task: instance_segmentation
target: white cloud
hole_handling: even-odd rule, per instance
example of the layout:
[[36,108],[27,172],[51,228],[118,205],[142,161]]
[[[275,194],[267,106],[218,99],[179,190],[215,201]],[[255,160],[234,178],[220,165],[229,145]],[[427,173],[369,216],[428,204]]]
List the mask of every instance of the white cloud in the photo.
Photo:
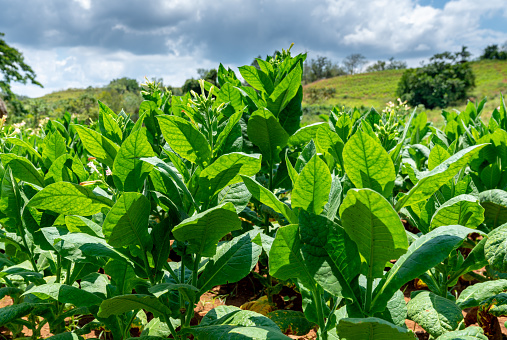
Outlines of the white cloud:
[[[276,1],[228,0],[213,2],[201,0],[192,1],[182,0],[139,2],[132,0],[110,0],[99,3],[91,0],[58,1],[50,2],[27,0],[31,5],[24,4],[25,11],[20,11],[21,2],[0,0],[0,8],[7,9],[0,13],[0,30],[24,53],[27,63],[33,67],[45,89],[19,85],[12,86],[16,92],[33,96],[64,88],[104,85],[114,78],[126,76],[142,81],[143,76],[164,78],[165,83],[180,86],[188,77],[197,76],[195,69],[217,67],[220,61],[234,66],[249,63],[258,55],[270,54],[276,49],[287,48],[291,42],[295,42],[294,52],[308,51],[310,59],[319,54],[338,62],[351,53],[361,53],[371,60],[386,59],[392,56],[399,60],[406,60],[409,66],[418,66],[421,60],[443,51],[457,51],[465,44],[476,57],[486,45],[507,42],[507,27],[497,30],[483,26],[484,20],[502,15],[507,18],[507,7],[504,0],[452,0],[439,8],[421,4],[421,0],[280,0]],[[22,18],[18,18],[12,13],[22,13]]]
[[20,46],[15,46],[24,52],[26,61],[33,69],[37,75],[37,79],[43,84],[44,88],[32,85],[12,84],[12,88],[15,93],[26,95],[30,97],[38,97],[48,93],[68,88],[85,88],[89,86],[105,86],[113,79],[126,76],[143,82],[145,75],[149,80],[153,77],[164,79],[164,83],[180,87],[188,77],[197,77],[196,69],[200,67],[205,68],[216,67],[216,64],[197,55],[193,56],[182,56],[160,55],[140,56],[124,51],[110,53],[101,49],[79,47],[67,49],[62,53],[62,49],[55,49],[47,51],[34,50]]

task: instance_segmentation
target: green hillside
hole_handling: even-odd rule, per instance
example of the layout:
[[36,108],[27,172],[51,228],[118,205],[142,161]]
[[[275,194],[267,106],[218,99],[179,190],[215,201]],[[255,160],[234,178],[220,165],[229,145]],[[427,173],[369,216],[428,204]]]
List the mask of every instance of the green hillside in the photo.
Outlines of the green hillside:
[[[387,102],[396,100],[395,94],[398,82],[404,70],[390,70],[384,71],[336,77],[315,82],[304,86],[305,97],[303,106],[320,105],[343,105],[351,107],[373,107],[383,109]],[[507,61],[486,61],[471,62],[476,79],[476,86],[469,97],[474,100],[488,97],[488,102],[484,111],[488,114],[499,104],[500,93],[507,94]],[[308,94],[314,89],[327,89],[335,89],[334,95],[312,102]],[[428,112],[428,118],[438,123],[441,119],[440,114],[441,110],[435,109]],[[458,109],[464,109],[466,101],[451,107]],[[306,117],[307,121],[317,120],[317,117]],[[317,94],[319,90],[313,90]]]

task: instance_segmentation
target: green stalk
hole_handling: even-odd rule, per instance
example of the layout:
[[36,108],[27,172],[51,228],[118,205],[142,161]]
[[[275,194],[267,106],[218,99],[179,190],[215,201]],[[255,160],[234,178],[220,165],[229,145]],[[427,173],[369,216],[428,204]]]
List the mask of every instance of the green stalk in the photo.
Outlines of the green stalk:
[[312,291],[312,295],[316,305],[317,316],[318,320],[318,324],[320,331],[320,337],[322,340],[326,340],[328,339],[325,320],[324,319],[323,307],[320,293],[317,292],[317,288],[313,287]]
[[[267,282],[267,286],[266,293],[268,300],[269,303],[272,303],[272,278],[269,273],[269,269],[266,275]],[[269,162],[270,173],[269,174],[269,189],[272,193],[273,191],[273,176],[274,178],[273,172],[274,168],[272,162]],[[265,232],[267,236],[268,235],[269,229],[269,217],[266,213],[266,218],[265,222],[266,226]],[[268,255],[269,257],[269,254],[265,254]]]
[[[195,288],[197,286],[198,274],[199,266],[201,258],[201,254],[196,254],[194,261],[193,271],[192,276],[192,284]],[[187,311],[186,312],[186,327],[190,326],[190,323],[193,317],[192,313],[194,312],[193,307],[196,302],[195,300],[193,301],[189,301],[190,305]],[[198,297],[196,297],[197,301]]]
[[[184,328],[186,324],[185,322],[185,318],[186,310],[185,313],[181,311],[185,309],[185,303],[183,297],[181,293],[179,293],[180,313],[181,327]],[[185,256],[185,252],[184,250],[180,265],[180,283],[185,283],[185,267],[183,263],[183,257]]]
[[370,309],[371,305],[372,296],[373,286],[373,280],[371,276],[369,276],[367,282],[367,288],[365,302],[365,306],[364,310],[368,313]]
[[141,247],[141,250],[143,254],[144,268],[150,282],[152,286],[156,284],[155,283],[154,279],[151,274],[151,268],[149,264],[148,258],[145,250],[144,247]]
[[182,283],[180,281],[180,279],[174,271],[167,262],[164,264],[164,268],[169,272],[171,277],[178,283]]
[[62,268],[61,261],[61,255],[59,254],[57,255],[56,274],[56,282],[59,283],[60,283],[61,279],[61,266]]
[[20,234],[24,245],[28,253],[30,261],[34,270],[34,272],[38,272],[37,266],[33,257],[33,254],[29,248],[26,239],[26,235],[25,233],[22,225],[17,224],[18,230]]
[[164,317],[166,324],[167,324],[170,331],[174,339],[180,339],[180,336],[178,336],[168,316],[164,312]]

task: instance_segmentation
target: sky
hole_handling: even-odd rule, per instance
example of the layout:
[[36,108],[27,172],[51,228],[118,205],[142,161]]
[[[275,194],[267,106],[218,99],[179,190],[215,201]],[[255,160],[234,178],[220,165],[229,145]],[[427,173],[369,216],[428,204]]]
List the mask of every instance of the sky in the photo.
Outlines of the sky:
[[293,54],[308,52],[308,59],[324,56],[339,64],[346,56],[356,52],[362,54],[371,62],[393,58],[406,61],[410,67],[416,67],[433,55],[445,51],[459,51],[463,45],[467,46],[474,57],[478,57],[486,46],[493,44],[503,45],[507,40],[507,0],[501,0],[311,0],[142,0],[0,0],[0,32],[5,33],[5,41],[22,52],[27,63],[33,68],[44,88],[32,85],[12,84],[14,93],[35,97],[63,89],[107,85],[112,79],[124,77],[133,78],[141,82],[145,78],[163,78],[165,85],[180,86],[190,77],[198,77],[197,68],[217,68],[220,63],[237,70],[238,66],[250,64],[255,57],[270,55],[276,50],[286,49],[294,42]]

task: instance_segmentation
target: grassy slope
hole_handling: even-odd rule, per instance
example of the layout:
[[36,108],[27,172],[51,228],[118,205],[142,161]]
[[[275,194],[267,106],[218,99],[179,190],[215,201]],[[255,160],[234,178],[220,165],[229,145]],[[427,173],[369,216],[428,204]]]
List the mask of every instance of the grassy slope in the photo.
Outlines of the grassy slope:
[[75,99],[88,92],[95,95],[101,92],[102,90],[101,88],[81,89],[70,88],[70,89],[63,90],[47,94],[39,98],[44,100],[50,103],[54,103],[60,100],[69,99]]
[[[387,102],[396,100],[395,94],[398,82],[404,70],[390,70],[380,72],[366,73],[348,76],[342,76],[315,82],[304,86],[304,90],[311,87],[318,88],[324,88],[329,87],[336,88],[335,96],[325,101],[314,104],[357,106],[373,107],[383,109]],[[489,98],[485,108],[485,117],[489,116],[494,107],[499,106],[499,93],[507,94],[507,61],[481,61],[472,63],[473,70],[476,77],[476,86],[471,93],[471,98],[480,100],[486,96]],[[90,90],[84,89],[69,89],[56,92],[40,97],[47,101],[53,103],[63,99],[76,98]],[[435,122],[441,121],[440,109],[428,111],[429,119]],[[451,107],[462,110],[466,106],[466,101]],[[92,91],[96,96],[103,90],[95,87]],[[303,100],[303,106],[309,103]]]
[[[330,105],[363,106],[368,107],[383,108],[388,101],[394,101],[396,98],[395,94],[398,82],[404,70],[390,70],[385,71],[337,77],[319,81],[304,86],[304,90],[311,87],[318,88],[324,88],[329,87],[336,88],[336,94],[331,98],[325,101],[316,103]],[[476,79],[476,86],[471,93],[471,98],[480,100],[486,96],[488,98],[488,102],[485,108],[485,114],[489,115],[493,108],[499,105],[500,92],[507,95],[507,61],[481,61],[471,63]],[[441,120],[440,111],[436,109],[427,112],[429,119],[437,122]],[[460,110],[464,109],[466,102],[456,104],[453,107]],[[309,104],[304,100],[303,105]]]

